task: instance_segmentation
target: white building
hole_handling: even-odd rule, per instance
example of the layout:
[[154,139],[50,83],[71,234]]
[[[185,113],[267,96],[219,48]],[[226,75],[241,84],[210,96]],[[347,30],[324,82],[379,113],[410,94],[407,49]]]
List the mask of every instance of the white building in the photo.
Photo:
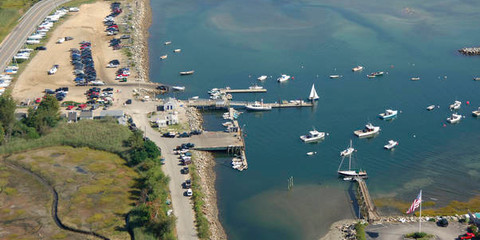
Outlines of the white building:
[[171,125],[178,124],[179,122],[178,113],[176,112],[173,112],[169,113],[166,117],[167,125]]
[[176,99],[174,98],[170,98],[164,102],[163,107],[163,111],[171,111],[176,110],[177,106],[178,108],[178,103]]

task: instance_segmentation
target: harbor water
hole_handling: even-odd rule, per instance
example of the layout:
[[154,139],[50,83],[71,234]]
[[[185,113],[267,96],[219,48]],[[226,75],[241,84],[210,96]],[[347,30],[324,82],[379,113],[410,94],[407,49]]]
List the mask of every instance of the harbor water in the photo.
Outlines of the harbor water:
[[[340,159],[339,152],[346,148],[351,138],[356,149],[356,164],[369,173],[368,185],[372,198],[389,197],[410,202],[423,188],[424,200],[435,201],[440,207],[453,200],[466,201],[479,192],[480,166],[479,160],[480,120],[472,117],[470,113],[480,107],[480,81],[473,81],[473,77],[480,76],[480,57],[461,56],[456,49],[479,45],[480,34],[478,27],[480,5],[475,1],[382,1],[378,0],[356,1],[313,0],[297,1],[249,0],[195,1],[151,0],[153,16],[149,42],[151,79],[156,82],[187,87],[185,92],[172,94],[181,99],[196,96],[208,99],[208,89],[224,87],[247,88],[256,82],[268,89],[267,93],[233,95],[235,100],[263,100],[267,102],[307,98],[313,82],[320,98],[313,108],[276,109],[260,113],[244,112],[238,120],[244,127],[249,169],[240,173],[230,168],[229,158],[218,155],[216,171],[220,219],[230,239],[319,239],[333,221],[355,216],[348,190],[350,184],[339,179],[336,174]],[[381,128],[381,133],[373,139],[358,139],[352,134],[369,122]],[[328,133],[324,141],[314,144],[305,144],[298,138],[313,128]],[[465,116],[458,125],[447,124],[446,119],[452,112],[447,107],[456,100],[463,101],[459,113]],[[209,130],[222,130],[222,112],[210,112],[205,114],[205,127]],[[388,108],[400,110],[398,117],[391,121],[381,121],[377,115]],[[398,147],[391,152],[382,148],[391,139],[399,141]],[[275,80],[282,74],[289,74],[294,78],[281,84]],[[384,70],[385,76],[367,79],[366,74]],[[293,175],[294,188],[287,192],[287,179]],[[179,71],[195,70],[194,75],[180,76]],[[357,64],[366,67],[362,72],[351,72]],[[255,79],[261,75],[270,76],[263,83]],[[440,107],[428,112],[426,107],[433,104]],[[333,74],[343,76],[335,80],[328,77]],[[306,156],[309,151],[318,152],[313,156]],[[411,77],[419,77],[420,81],[411,81]],[[159,59],[167,53],[168,59]],[[172,51],[181,48],[177,54]]]

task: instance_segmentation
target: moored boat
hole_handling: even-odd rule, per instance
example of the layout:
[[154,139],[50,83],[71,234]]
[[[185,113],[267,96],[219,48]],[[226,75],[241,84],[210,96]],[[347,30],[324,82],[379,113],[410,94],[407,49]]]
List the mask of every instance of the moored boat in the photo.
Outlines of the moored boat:
[[472,115],[476,117],[479,117],[480,115],[480,106],[477,110],[473,111],[472,110]]
[[314,129],[305,135],[300,136],[300,139],[305,142],[307,143],[310,142],[318,141],[324,138],[325,136],[325,132],[320,132]]
[[315,89],[314,83],[313,85],[312,83],[312,88],[308,99],[312,101],[318,100],[319,98],[319,97]]
[[411,79],[412,81],[416,81],[420,80],[420,77],[412,77]]
[[474,77],[473,80],[478,81],[480,81],[480,77]]
[[365,68],[364,67],[359,65],[360,66],[357,66],[353,68],[352,69],[353,72],[361,71]]
[[168,45],[172,43],[171,41],[167,41],[163,44],[166,45]]
[[173,52],[177,53],[181,52],[181,49],[177,49],[173,50]]
[[256,101],[252,104],[248,104],[246,105],[246,109],[252,111],[269,111],[273,108],[269,105],[265,105],[263,102],[263,98],[260,102]]
[[367,137],[371,137],[380,132],[380,130],[381,130],[379,126],[374,126],[370,123],[366,124],[365,128],[361,130],[358,130],[354,131],[354,134],[360,138]]
[[163,55],[159,57],[161,58],[160,59],[164,60],[165,59],[169,56],[167,55]]
[[308,156],[312,156],[316,154],[318,152],[307,152],[307,153]]
[[278,78],[277,79],[278,82],[283,82],[288,81],[291,77],[291,76],[284,74],[283,74]]
[[430,111],[434,110],[436,106],[435,105],[431,105],[426,108],[429,112]]
[[393,140],[389,140],[387,144],[385,145],[384,146],[385,149],[390,150],[394,148],[398,145],[398,142]]
[[345,157],[351,155],[355,150],[352,145],[352,140],[350,140],[350,146],[346,149],[340,152],[340,156]]
[[259,81],[263,81],[267,79],[268,77],[265,75],[263,75],[257,78]]
[[180,72],[180,75],[190,75],[194,74],[195,71],[193,70],[189,70],[191,71],[186,71]]
[[330,75],[329,77],[332,79],[340,78],[343,76],[341,75]]
[[459,114],[454,113],[449,117],[447,118],[447,122],[451,123],[452,124],[460,122],[460,121],[463,116]]
[[[348,170],[341,170],[344,161],[347,156],[342,156],[342,159],[337,170],[337,172],[340,176],[344,177],[343,179],[347,181],[349,181],[353,180],[354,177],[367,178],[367,171],[357,170],[352,167],[352,161],[353,151],[352,154],[348,155],[349,160],[348,163]],[[353,148],[351,144],[350,146],[352,148]]]
[[450,109],[453,110],[457,110],[461,108],[461,104],[463,104],[459,101],[455,101],[454,103],[450,105]]
[[259,90],[264,89],[263,86],[259,86],[255,84],[255,85],[250,86],[249,89],[252,90]]
[[384,113],[379,114],[379,116],[380,118],[385,120],[392,119],[396,117],[398,113],[398,110],[396,110],[386,109]]
[[184,91],[185,90],[185,86],[172,86],[171,88],[176,91]]

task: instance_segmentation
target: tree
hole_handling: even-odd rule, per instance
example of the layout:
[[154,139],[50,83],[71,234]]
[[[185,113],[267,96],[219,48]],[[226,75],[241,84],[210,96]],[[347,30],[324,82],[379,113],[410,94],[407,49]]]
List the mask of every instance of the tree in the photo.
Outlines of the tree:
[[14,100],[9,93],[0,96],[0,121],[3,127],[4,132],[5,133],[1,135],[6,135],[6,140],[8,140],[12,133],[12,130],[16,120],[15,118],[15,114],[16,104]]
[[160,150],[154,142],[150,140],[146,140],[144,143],[144,148],[147,153],[149,158],[152,159],[157,159],[161,154]]
[[2,125],[0,123],[0,143],[2,143],[4,141],[5,133]]
[[39,134],[45,134],[50,128],[55,127],[58,122],[60,118],[59,109],[60,107],[57,99],[53,96],[46,96],[41,102],[37,108],[38,109],[29,109],[27,119],[25,120],[25,124],[30,127],[32,127],[36,129]]

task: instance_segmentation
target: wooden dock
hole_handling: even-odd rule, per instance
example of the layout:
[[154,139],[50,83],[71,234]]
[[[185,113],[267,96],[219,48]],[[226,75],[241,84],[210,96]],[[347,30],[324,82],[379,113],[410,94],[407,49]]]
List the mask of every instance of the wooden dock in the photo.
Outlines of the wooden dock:
[[224,94],[235,93],[266,93],[267,91],[268,90],[263,88],[259,89],[234,89],[226,88],[224,89],[219,89],[220,93]]
[[355,177],[354,179],[358,184],[358,190],[357,199],[360,210],[361,209],[362,213],[366,218],[369,223],[376,221],[380,219],[380,217],[374,204],[371,198],[366,184],[364,180],[365,179],[363,179],[359,177]]
[[[255,102],[241,101],[218,100],[202,99],[195,100],[190,100],[185,102],[186,106],[204,109],[227,109],[231,107],[244,108],[246,107],[246,105],[252,104]],[[312,107],[315,105],[310,102],[303,102],[299,101],[295,102],[289,102],[286,101],[278,103],[264,103],[265,106],[270,106],[273,108],[287,108],[308,107]]]

